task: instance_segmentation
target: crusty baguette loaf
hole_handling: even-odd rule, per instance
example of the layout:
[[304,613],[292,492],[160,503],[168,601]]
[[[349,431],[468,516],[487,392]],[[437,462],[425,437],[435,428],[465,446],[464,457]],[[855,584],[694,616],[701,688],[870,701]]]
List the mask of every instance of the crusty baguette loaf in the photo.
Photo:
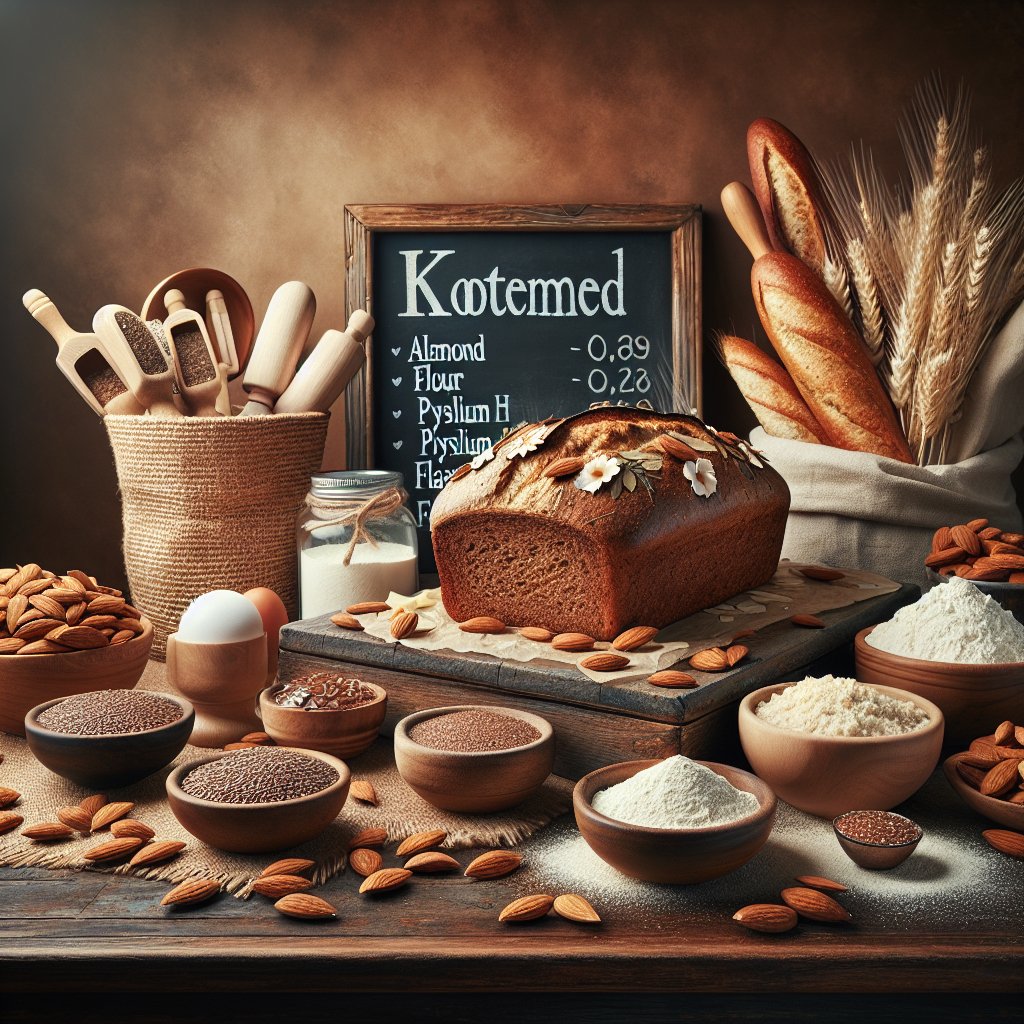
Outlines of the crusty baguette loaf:
[[908,463],[913,461],[904,435],[860,337],[823,282],[802,261],[786,253],[769,253],[756,260],[752,269],[752,291],[762,324],[803,398],[834,446],[873,453]]
[[748,340],[727,335],[719,338],[718,347],[725,365],[760,423],[770,435],[812,443],[828,443],[824,432],[805,402],[785,368]]
[[763,215],[773,247],[777,250],[788,252],[800,259],[820,276],[824,273],[826,258],[826,234],[821,212],[820,187],[812,158],[798,138],[780,123],[768,118],[760,118],[750,124],[747,134],[748,157],[754,192]]

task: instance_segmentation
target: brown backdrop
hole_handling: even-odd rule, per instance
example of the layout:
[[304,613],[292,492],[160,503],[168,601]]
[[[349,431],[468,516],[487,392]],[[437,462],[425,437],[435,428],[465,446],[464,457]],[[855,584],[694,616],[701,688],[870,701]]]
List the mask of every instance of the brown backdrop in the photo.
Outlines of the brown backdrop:
[[[320,301],[316,334],[343,319],[342,208],[346,202],[701,202],[705,208],[705,327],[754,332],[746,252],[724,223],[717,196],[723,183],[745,175],[744,131],[751,118],[769,114],[793,128],[819,157],[833,157],[863,137],[893,173],[900,167],[894,119],[918,83],[933,71],[971,86],[977,117],[1004,178],[1024,167],[1023,103],[1024,8],[1020,3],[860,0],[854,3],[760,0],[679,3],[602,0],[551,2],[360,0],[333,3],[202,0],[4,0],[0,5],[2,106],[0,334],[2,396],[0,565],[32,559],[57,569],[79,566],[116,580],[121,574],[119,506],[105,431],[52,365],[56,350],[21,307],[20,295],[31,286],[48,291],[73,325],[84,331],[98,306],[114,301],[137,308],[156,281],[185,265],[219,266],[244,282],[260,315],[276,284],[293,277],[309,281]],[[705,366],[707,416],[718,425],[741,429],[753,421],[728,378],[710,357]],[[327,462],[340,462],[341,415],[335,415]]]

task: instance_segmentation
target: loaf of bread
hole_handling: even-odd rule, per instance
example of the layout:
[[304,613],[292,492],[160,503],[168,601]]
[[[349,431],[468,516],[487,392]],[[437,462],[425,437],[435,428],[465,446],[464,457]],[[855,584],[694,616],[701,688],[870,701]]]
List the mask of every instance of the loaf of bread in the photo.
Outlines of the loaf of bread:
[[459,622],[480,615],[494,616],[510,626],[540,626],[556,632],[581,632],[606,641],[634,624],[661,627],[767,581],[777,568],[789,504],[789,490],[781,477],[735,435],[715,432],[695,418],[606,405],[562,420],[522,426],[452,476],[435,501],[431,519],[432,539],[445,608]]
[[834,447],[870,452],[908,463],[913,461],[902,429],[859,335],[824,283],[803,262],[787,253],[775,252],[758,257],[752,268],[752,291],[761,322],[802,397]]
[[724,364],[760,423],[769,434],[779,437],[819,444],[826,443],[824,433],[784,367],[752,343],[738,337],[726,335],[719,339],[718,346]]
[[768,118],[760,118],[750,124],[747,134],[747,148],[754,193],[761,211],[774,249],[787,252],[799,258],[819,275],[823,275],[827,255],[825,230],[821,213],[820,188],[813,159],[798,138],[780,123]]

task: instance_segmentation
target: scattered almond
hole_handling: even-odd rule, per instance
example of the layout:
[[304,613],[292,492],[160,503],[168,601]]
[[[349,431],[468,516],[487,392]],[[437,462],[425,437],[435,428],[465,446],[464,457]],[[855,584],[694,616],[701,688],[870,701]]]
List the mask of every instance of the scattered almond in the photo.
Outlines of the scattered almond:
[[288,875],[300,875],[313,869],[316,865],[314,861],[302,858],[285,858],[272,863],[264,869],[258,877],[263,878],[281,874]]
[[990,829],[982,832],[983,839],[994,849],[1012,857],[1024,859],[1024,834],[1015,831],[1003,829]]
[[401,842],[396,851],[397,857],[406,857],[441,845],[447,837],[446,831],[441,829],[429,830],[413,834]]
[[403,639],[411,635],[416,631],[420,619],[416,613],[404,611],[397,614],[391,622],[390,631],[392,636],[397,640]]
[[522,863],[522,855],[506,850],[492,850],[478,856],[468,865],[464,872],[465,877],[480,879],[493,879],[507,876],[519,868]]
[[595,642],[594,638],[582,633],[570,632],[555,635],[551,641],[553,649],[573,652],[591,650]]
[[814,566],[804,566],[798,570],[801,574],[808,578],[818,581],[825,582],[831,582],[845,578],[845,573],[833,568],[813,565]]
[[143,846],[144,840],[136,838],[122,838],[120,839],[113,839],[91,848],[83,854],[85,859],[96,863],[125,859]]
[[361,894],[372,894],[393,891],[403,886],[413,874],[410,870],[402,868],[383,868],[366,877],[358,889]]
[[360,779],[351,781],[349,793],[355,799],[376,806],[378,805],[378,799],[374,787],[369,781]]
[[385,602],[368,601],[357,603],[349,606],[344,610],[349,614],[353,615],[368,614],[377,614],[389,611],[391,607]]
[[568,920],[585,924],[601,924],[601,918],[587,900],[576,894],[565,894],[554,898],[553,907],[556,914]]
[[45,822],[30,826],[22,830],[21,835],[38,842],[44,842],[67,839],[74,834],[74,829],[61,822]]
[[668,669],[658,671],[648,677],[647,682],[653,685],[666,688],[693,688],[697,686],[697,680],[691,675],[681,671]]
[[17,791],[13,789],[5,787],[0,787],[0,809],[5,809],[15,804],[20,798],[21,794]]
[[405,868],[415,873],[440,873],[460,869],[461,865],[452,857],[447,854],[436,851],[429,851],[415,855],[405,862]]
[[532,641],[546,643],[551,642],[556,634],[541,627],[523,627],[519,629],[519,634],[525,638]]
[[151,827],[136,819],[124,818],[111,823],[110,833],[117,838],[137,838],[148,841],[154,838],[155,832]]
[[303,892],[313,887],[313,882],[309,879],[296,875],[279,874],[271,876],[258,878],[251,884],[251,891],[268,898],[276,900],[295,893]]
[[790,620],[792,625],[800,627],[818,629],[825,628],[826,624],[822,619],[815,615],[800,613],[792,616]]
[[381,847],[387,842],[388,838],[386,830],[382,828],[374,827],[361,830],[349,840],[348,849]]
[[626,630],[618,635],[612,642],[612,648],[621,651],[631,651],[639,648],[650,642],[658,634],[658,629],[650,626],[637,626]]
[[851,921],[848,911],[828,895],[815,889],[804,887],[793,887],[782,890],[781,896],[784,902],[801,916],[816,921],[828,923],[843,923]]
[[164,840],[152,843],[141,848],[130,859],[128,866],[145,867],[165,862],[175,857],[183,851],[186,846],[185,842]]
[[8,811],[2,811],[0,814],[0,835],[11,831],[19,826],[23,823],[24,819],[21,815]]
[[822,876],[806,875],[801,876],[797,876],[795,880],[799,882],[804,886],[827,891],[840,893],[848,891],[848,887],[840,883]]
[[588,655],[578,662],[579,667],[596,672],[607,672],[618,671],[628,666],[630,662],[627,657],[603,651]]
[[106,803],[97,810],[93,816],[91,823],[91,831],[96,832],[110,825],[116,820],[127,816],[134,808],[134,803],[125,801]]
[[241,742],[251,743],[264,746],[276,745],[272,737],[266,732],[259,731],[249,733],[241,738]]
[[578,475],[584,467],[585,463],[582,458],[574,457],[563,457],[554,460],[546,466],[543,472],[544,477],[555,479]]
[[334,907],[324,899],[308,893],[293,893],[278,900],[274,905],[275,909],[284,915],[301,920],[319,920],[336,918],[337,913]]
[[58,820],[75,831],[82,833],[87,833],[91,832],[91,816],[84,811],[81,807],[75,806],[73,807],[69,806],[60,808],[57,813]]
[[715,647],[697,653],[689,659],[690,666],[698,671],[711,672],[722,672],[727,670],[730,666],[729,660],[726,653],[723,649]]
[[535,920],[547,915],[554,905],[554,898],[549,895],[541,894],[535,894],[522,897],[507,905],[500,913],[498,920],[503,923],[520,923]]
[[796,926],[798,919],[796,911],[790,906],[762,903],[749,905],[738,910],[733,916],[734,921],[751,930],[764,933],[780,933],[790,931]]
[[213,879],[205,879],[203,880],[190,880],[182,883],[170,890],[160,901],[160,906],[179,907],[191,906],[208,901],[221,890],[221,883]]
[[749,648],[744,645],[738,644],[734,644],[725,649],[725,653],[729,667],[733,667],[745,658],[749,653]]
[[353,615],[346,612],[340,612],[331,616],[330,621],[338,627],[353,630],[361,631],[365,628]]
[[90,815],[90,819],[101,808],[107,804],[107,797],[103,794],[94,794],[81,800],[80,806],[83,811]]
[[222,749],[226,751],[249,749],[261,745],[255,743],[240,741],[225,744],[225,745]]
[[348,863],[357,874],[365,878],[380,870],[383,864],[383,859],[377,850],[365,848],[357,848],[350,851],[348,855]]
[[500,620],[491,616],[476,616],[459,624],[459,629],[464,632],[478,634],[499,634],[504,632],[506,628],[505,624]]

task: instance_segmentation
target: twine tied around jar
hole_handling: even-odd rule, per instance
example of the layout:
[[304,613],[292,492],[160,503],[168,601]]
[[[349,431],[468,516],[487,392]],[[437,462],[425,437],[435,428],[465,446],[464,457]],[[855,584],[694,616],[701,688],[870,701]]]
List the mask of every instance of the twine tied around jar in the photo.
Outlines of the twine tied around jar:
[[[337,499],[325,500],[317,497],[311,492],[306,494],[305,505],[315,512],[334,513],[306,524],[306,529],[352,525],[353,532],[343,559],[343,564],[348,567],[357,544],[366,541],[376,548],[378,543],[365,528],[365,522],[390,517],[408,500],[408,493],[403,488],[391,487],[358,504],[352,499],[341,501]],[[338,510],[339,505],[347,506],[347,511]]]

